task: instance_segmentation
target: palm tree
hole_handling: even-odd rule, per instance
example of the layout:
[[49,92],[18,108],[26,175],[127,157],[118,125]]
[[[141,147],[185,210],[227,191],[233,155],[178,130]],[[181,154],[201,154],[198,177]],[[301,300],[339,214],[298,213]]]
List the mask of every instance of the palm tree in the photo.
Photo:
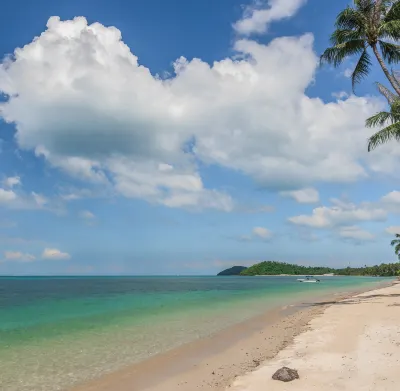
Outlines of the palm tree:
[[355,55],[359,56],[357,63],[351,76],[353,91],[357,83],[367,76],[371,68],[372,63],[369,49],[373,52],[385,75],[396,92],[400,97],[400,86],[396,84],[385,62],[386,61],[389,65],[400,61],[400,46],[393,42],[400,40],[400,0],[354,0],[354,7],[349,6],[338,14],[335,24],[336,29],[332,34],[330,39],[332,46],[325,50],[320,59],[321,64],[326,63],[332,64],[336,67],[343,63],[346,58]]
[[[368,139],[368,152],[374,149],[378,146],[387,142],[393,139],[399,141],[400,141],[400,98],[394,94],[388,89],[377,82],[379,92],[385,97],[390,107],[390,111],[383,111],[376,114],[366,120],[366,127],[370,128],[374,127],[387,125]],[[392,72],[392,77],[396,84],[400,87],[400,81],[396,73],[397,72]]]
[[395,234],[395,235],[397,239],[392,240],[391,242],[391,246],[395,246],[395,253],[399,259],[400,261],[400,234]]

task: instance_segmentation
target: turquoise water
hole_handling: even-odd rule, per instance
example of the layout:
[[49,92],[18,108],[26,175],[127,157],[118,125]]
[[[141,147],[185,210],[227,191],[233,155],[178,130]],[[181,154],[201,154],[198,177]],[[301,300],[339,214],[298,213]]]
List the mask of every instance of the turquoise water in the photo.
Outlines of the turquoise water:
[[331,293],[349,291],[379,284],[382,278],[322,277],[322,284],[302,284],[297,282],[295,277],[89,277],[50,278],[42,277],[0,278],[0,390],[15,391],[50,391],[67,389],[73,385],[123,367],[185,343],[211,334],[264,312],[271,308]]

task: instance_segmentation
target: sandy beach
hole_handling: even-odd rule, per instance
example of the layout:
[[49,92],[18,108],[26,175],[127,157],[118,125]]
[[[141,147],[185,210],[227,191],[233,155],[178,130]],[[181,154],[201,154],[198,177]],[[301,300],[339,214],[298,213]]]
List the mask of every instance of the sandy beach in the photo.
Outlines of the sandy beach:
[[[320,303],[321,306],[330,305],[322,313],[311,320],[307,331],[297,336],[291,344],[279,352],[275,358],[265,362],[256,370],[235,380],[229,388],[230,391],[261,391],[266,390],[275,391],[294,390],[298,391],[321,390],[378,390],[393,391],[399,389],[400,372],[400,286],[397,282],[393,286],[367,292],[335,303]],[[284,365],[298,371],[300,379],[288,383],[272,380],[273,373]]]
[[130,391],[134,390],[155,391],[224,390],[236,377],[254,369],[263,361],[273,357],[292,340],[294,336],[303,331],[308,323],[322,309],[318,308],[305,308],[294,312],[293,308],[289,307],[273,311],[229,328],[223,332],[193,342],[124,369],[99,378],[73,389],[73,391]]
[[[325,380],[330,384],[341,384],[338,379],[344,372],[348,375],[341,381],[346,383],[348,376],[353,373],[359,338],[363,338],[363,349],[374,350],[376,345],[385,350],[390,341],[398,338],[400,343],[400,333],[390,338],[387,336],[397,327],[395,323],[400,316],[396,306],[396,294],[400,295],[400,286],[394,286],[364,293],[360,296],[349,292],[277,309],[258,317],[234,326],[222,332],[183,346],[74,388],[73,391],[172,391],[213,390],[260,391],[266,388],[279,390],[294,389],[305,390],[314,385],[315,378]],[[273,372],[284,364],[300,371],[301,380],[286,384],[270,380]],[[364,345],[370,336],[374,336],[374,346]],[[392,353],[394,348],[400,349],[397,345],[393,345],[387,352]],[[381,336],[384,341],[376,341],[375,334]],[[368,327],[367,336],[363,337],[364,329]],[[356,349],[352,354],[349,348]],[[382,325],[387,319],[388,325]],[[323,371],[329,371],[328,377]],[[379,362],[382,362],[379,352]]]

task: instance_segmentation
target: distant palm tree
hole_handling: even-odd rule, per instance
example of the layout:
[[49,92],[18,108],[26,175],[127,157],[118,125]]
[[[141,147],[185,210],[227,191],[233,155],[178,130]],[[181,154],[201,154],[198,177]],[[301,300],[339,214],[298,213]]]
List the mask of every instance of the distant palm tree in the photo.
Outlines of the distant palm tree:
[[395,246],[395,253],[398,257],[400,261],[400,234],[395,234],[395,235],[397,239],[392,240],[391,242],[391,246]]
[[[390,111],[383,111],[376,114],[366,120],[366,127],[371,128],[381,126],[379,127],[386,126],[368,139],[368,150],[369,152],[378,146],[394,139],[395,140],[400,141],[400,98],[394,94],[388,89],[377,82],[379,92],[385,97],[390,107]],[[400,81],[395,71],[392,76],[396,84],[400,87]]]
[[336,67],[343,63],[346,58],[355,55],[359,56],[357,63],[351,76],[353,90],[354,92],[355,85],[368,75],[372,64],[369,49],[373,52],[385,75],[396,92],[400,97],[400,86],[396,84],[385,62],[392,64],[400,61],[400,46],[393,42],[400,40],[400,0],[354,0],[354,7],[349,6],[338,14],[335,24],[336,29],[332,34],[330,39],[332,46],[325,50],[320,59],[321,64],[326,63],[332,64]]

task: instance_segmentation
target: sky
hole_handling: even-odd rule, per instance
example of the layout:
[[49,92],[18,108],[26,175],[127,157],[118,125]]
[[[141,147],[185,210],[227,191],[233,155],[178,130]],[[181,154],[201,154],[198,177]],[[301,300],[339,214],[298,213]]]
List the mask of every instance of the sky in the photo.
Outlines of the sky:
[[373,82],[384,82],[377,64],[353,94],[349,77],[355,60],[349,58],[340,68],[319,67],[318,57],[328,45],[336,14],[348,4],[348,0],[329,2],[317,0],[204,0],[196,2],[180,0],[114,0],[70,0],[29,2],[14,0],[0,15],[0,275],[86,275],[213,274],[232,265],[249,265],[262,260],[275,260],[309,265],[358,266],[396,261],[389,240],[399,231],[400,195],[398,162],[400,149],[394,142],[367,153],[367,138],[375,131],[364,129],[364,119],[386,107]]

